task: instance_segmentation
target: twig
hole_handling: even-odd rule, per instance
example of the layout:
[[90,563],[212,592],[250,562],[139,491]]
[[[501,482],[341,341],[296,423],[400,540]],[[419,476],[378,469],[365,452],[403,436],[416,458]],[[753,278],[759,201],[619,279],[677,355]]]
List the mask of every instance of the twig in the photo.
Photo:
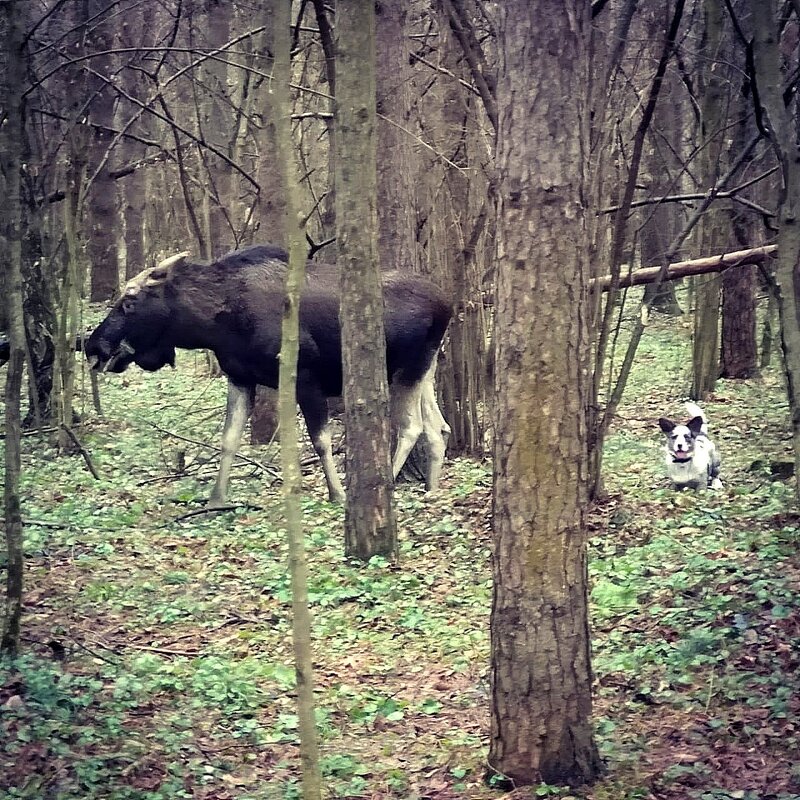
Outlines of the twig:
[[[197,650],[191,651],[174,650],[167,648],[161,648],[136,644],[128,642],[122,643],[112,646],[96,640],[92,640],[92,644],[96,646],[111,652],[115,652],[115,647],[125,647],[137,650],[161,653],[168,655],[193,656],[199,655],[201,651]],[[85,646],[81,646],[88,650]]]
[[[153,427],[160,432],[182,441],[210,449],[216,452],[221,452],[221,448],[204,441],[196,440],[173,432],[166,429],[151,421],[139,418],[145,423]],[[276,479],[280,477],[277,472],[261,462],[237,452],[236,457],[262,470]]]
[[263,507],[249,504],[238,504],[234,505],[230,505],[198,509],[179,516],[163,524],[161,527],[166,527],[170,524],[200,515],[220,513],[220,512],[235,511],[241,508],[246,508],[252,510],[263,510]]
[[[94,657],[98,658],[110,664],[115,665],[119,665],[119,660],[114,661],[114,660],[107,658],[91,649],[77,640],[73,638],[73,643]],[[103,647],[111,652],[114,650],[110,647]]]
[[[58,427],[50,426],[48,427],[37,427],[30,430],[22,431],[20,435],[24,438],[52,433],[56,433]],[[85,426],[85,422],[73,423],[73,427],[77,428]],[[6,438],[6,433],[0,433],[0,441]]]
[[[31,519],[27,519],[22,521],[23,526],[36,526],[57,529],[68,529],[72,527],[69,523],[54,522]],[[5,524],[5,519],[0,517],[0,524]]]
[[69,426],[65,424],[61,424],[61,427],[67,434],[78,449],[82,456],[89,470],[95,479],[99,481],[100,477],[95,468],[88,453]]

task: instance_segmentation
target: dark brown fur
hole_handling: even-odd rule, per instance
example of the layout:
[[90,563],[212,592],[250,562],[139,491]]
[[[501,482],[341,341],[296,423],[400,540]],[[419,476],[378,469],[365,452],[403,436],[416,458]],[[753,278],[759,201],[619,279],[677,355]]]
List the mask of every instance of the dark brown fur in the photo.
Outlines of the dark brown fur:
[[[232,252],[208,266],[186,260],[145,271],[128,283],[125,292],[87,341],[85,351],[96,367],[120,373],[133,362],[149,371],[174,363],[174,348],[205,348],[213,351],[232,384],[252,394],[257,383],[277,389],[282,316],[285,298],[286,253],[271,244]],[[339,318],[339,277],[335,266],[310,264],[301,301],[297,396],[313,442],[327,423],[327,398],[342,394],[341,341]],[[403,387],[414,387],[422,381],[435,359],[453,311],[438,288],[422,277],[394,272],[383,275],[387,367],[389,380]]]

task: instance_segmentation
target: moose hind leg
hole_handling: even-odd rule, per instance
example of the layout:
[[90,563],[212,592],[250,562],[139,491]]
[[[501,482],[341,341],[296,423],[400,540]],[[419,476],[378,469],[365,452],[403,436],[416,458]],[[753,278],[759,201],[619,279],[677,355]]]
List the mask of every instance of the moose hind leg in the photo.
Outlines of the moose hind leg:
[[390,386],[391,394],[391,405],[392,421],[397,433],[397,439],[396,446],[392,461],[393,478],[396,479],[423,430],[422,401],[422,384],[418,383],[408,386],[398,383],[394,383]]
[[328,412],[327,399],[317,387],[300,385],[300,376],[298,376],[298,400],[312,444],[321,464],[328,488],[329,498],[332,502],[341,503],[345,502],[345,491],[334,462]]
[[450,427],[444,418],[438,405],[435,388],[435,363],[423,379],[421,397],[421,409],[424,434],[428,444],[428,456],[426,480],[426,488],[430,491],[437,489],[439,483],[447,445],[447,440],[451,431]]
[[254,394],[254,388],[237,386],[229,380],[226,413],[223,429],[220,464],[216,480],[209,501],[209,506],[216,507],[224,505],[226,501],[232,464],[238,450],[246,423],[252,411]]

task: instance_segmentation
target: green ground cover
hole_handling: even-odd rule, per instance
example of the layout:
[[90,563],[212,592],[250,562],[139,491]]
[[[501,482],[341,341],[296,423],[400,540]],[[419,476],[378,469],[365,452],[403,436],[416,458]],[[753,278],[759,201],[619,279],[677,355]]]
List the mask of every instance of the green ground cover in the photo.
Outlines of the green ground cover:
[[[177,370],[150,375],[137,370],[103,380],[104,419],[89,412],[78,432],[101,478],[94,480],[80,455],[57,458],[46,435],[24,438],[23,479],[27,568],[23,658],[0,668],[0,797],[66,800],[267,800],[298,797],[297,723],[293,705],[288,584],[276,451],[248,446],[243,451],[262,466],[243,462],[236,470],[231,497],[243,505],[218,515],[181,516],[200,510],[213,480],[217,442],[224,402],[224,381],[205,376],[203,359],[184,353]],[[800,537],[789,485],[772,475],[769,463],[789,459],[788,421],[780,375],[774,371],[747,383],[723,381],[705,407],[723,456],[724,491],[675,494],[662,476],[658,416],[680,416],[688,382],[689,328],[656,320],[642,343],[634,375],[604,456],[607,500],[592,510],[591,571],[597,738],[608,772],[585,792],[546,786],[515,791],[513,797],[780,799],[800,798]],[[488,736],[488,621],[491,599],[490,464],[459,460],[446,463],[443,490],[430,497],[408,483],[398,489],[401,563],[349,564],[342,556],[342,509],[325,502],[320,471],[311,464],[304,482],[323,775],[328,798],[498,798],[504,795],[483,784]]]

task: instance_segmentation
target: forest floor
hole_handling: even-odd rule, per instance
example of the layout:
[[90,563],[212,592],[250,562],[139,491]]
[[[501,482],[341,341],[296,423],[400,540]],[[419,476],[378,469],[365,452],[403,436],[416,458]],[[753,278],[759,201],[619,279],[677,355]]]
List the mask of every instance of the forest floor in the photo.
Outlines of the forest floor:
[[[46,434],[24,437],[23,484],[27,567],[23,657],[0,669],[0,797],[63,800],[274,800],[298,797],[298,760],[289,615],[289,592],[276,449],[245,447],[266,470],[244,462],[237,469],[231,495],[241,506],[229,512],[180,517],[202,509],[213,479],[224,400],[224,381],[205,377],[203,358],[184,353],[177,370],[148,375],[136,369],[102,380],[103,418],[84,408],[84,422],[76,430],[100,477],[94,480],[81,455],[59,458]],[[649,328],[605,455],[606,501],[592,510],[590,566],[595,684],[594,725],[606,773],[594,786],[576,789],[544,785],[515,791],[505,797],[569,797],[590,800],[756,800],[800,798],[800,522],[790,483],[771,473],[770,462],[791,460],[783,380],[774,368],[748,382],[722,381],[705,406],[723,457],[724,491],[675,494],[664,479],[658,416],[682,417],[691,364],[689,322],[657,319]],[[505,796],[484,782],[489,731],[488,626],[491,601],[490,462],[447,461],[442,490],[428,497],[414,484],[397,489],[401,562],[350,563],[343,558],[342,509],[325,502],[320,469],[306,470],[304,494],[322,767],[326,798],[487,799]]]

